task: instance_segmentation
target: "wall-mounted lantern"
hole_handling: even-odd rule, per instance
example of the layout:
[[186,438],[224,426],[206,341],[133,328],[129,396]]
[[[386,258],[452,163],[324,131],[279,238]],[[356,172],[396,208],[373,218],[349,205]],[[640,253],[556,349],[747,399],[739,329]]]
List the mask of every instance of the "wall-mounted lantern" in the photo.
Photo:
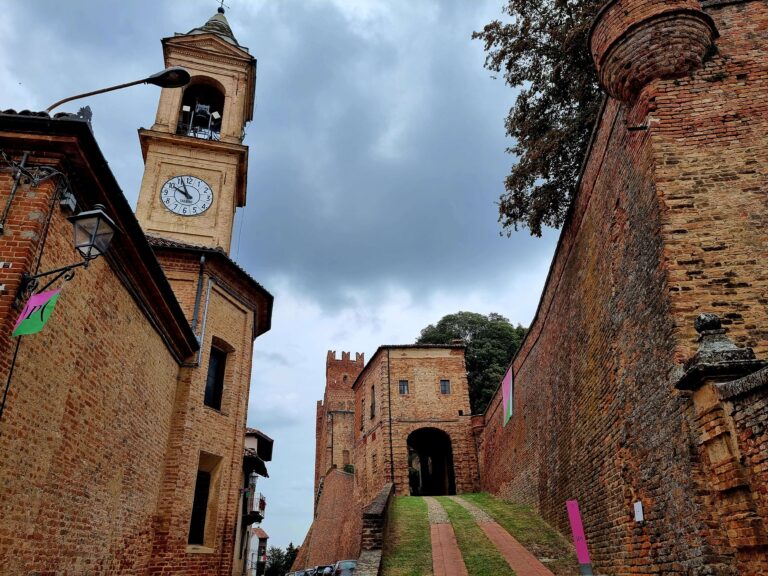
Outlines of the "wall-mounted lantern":
[[67,282],[74,277],[76,267],[88,267],[90,262],[106,252],[113,238],[116,228],[114,221],[104,212],[104,206],[96,204],[93,209],[67,218],[73,223],[73,240],[74,246],[79,252],[84,261],[31,276],[25,273],[22,278],[19,290],[19,299],[23,298],[25,294],[37,290],[40,278],[55,276],[39,291],[43,291],[61,277]]

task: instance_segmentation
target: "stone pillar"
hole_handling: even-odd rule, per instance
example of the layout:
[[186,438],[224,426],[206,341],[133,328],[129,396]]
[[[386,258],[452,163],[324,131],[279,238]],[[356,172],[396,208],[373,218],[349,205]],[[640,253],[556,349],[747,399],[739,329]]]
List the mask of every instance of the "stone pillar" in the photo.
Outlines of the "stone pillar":
[[768,545],[768,532],[763,518],[756,508],[749,468],[745,466],[740,452],[739,441],[730,406],[724,398],[728,389],[733,387],[733,380],[755,373],[766,365],[765,361],[757,360],[751,348],[738,348],[725,334],[717,314],[702,314],[695,320],[695,327],[699,335],[699,350],[685,365],[685,373],[676,385],[677,389],[690,391],[692,403],[691,421],[692,435],[701,468],[701,495],[710,528],[707,539],[715,557],[719,557],[720,565],[731,567],[722,573],[739,573],[751,563],[748,558],[754,554],[755,548]]

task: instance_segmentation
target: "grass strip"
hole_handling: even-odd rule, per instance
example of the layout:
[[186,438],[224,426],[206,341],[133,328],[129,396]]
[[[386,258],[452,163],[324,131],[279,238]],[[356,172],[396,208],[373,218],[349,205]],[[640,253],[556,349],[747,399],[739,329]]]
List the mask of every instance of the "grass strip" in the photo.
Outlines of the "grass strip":
[[464,508],[445,497],[436,498],[444,507],[453,526],[457,541],[465,563],[469,576],[514,576],[515,573],[495,546],[488,538],[473,518]]
[[578,574],[578,562],[572,545],[556,530],[550,526],[530,507],[510,503],[494,497],[486,493],[463,494],[462,498],[480,507],[508,532],[537,557],[549,559],[545,564],[552,572],[559,576]]
[[385,541],[382,563],[382,576],[432,576],[432,555],[430,530],[426,503],[422,498],[405,496],[395,498],[392,504]]

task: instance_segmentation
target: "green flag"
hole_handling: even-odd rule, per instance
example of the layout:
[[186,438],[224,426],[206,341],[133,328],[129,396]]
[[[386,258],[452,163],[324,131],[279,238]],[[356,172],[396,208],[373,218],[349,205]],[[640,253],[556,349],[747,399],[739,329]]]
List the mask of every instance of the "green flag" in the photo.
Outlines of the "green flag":
[[17,321],[12,336],[14,337],[33,334],[40,332],[47,322],[55,306],[60,294],[60,289],[32,295],[26,304]]

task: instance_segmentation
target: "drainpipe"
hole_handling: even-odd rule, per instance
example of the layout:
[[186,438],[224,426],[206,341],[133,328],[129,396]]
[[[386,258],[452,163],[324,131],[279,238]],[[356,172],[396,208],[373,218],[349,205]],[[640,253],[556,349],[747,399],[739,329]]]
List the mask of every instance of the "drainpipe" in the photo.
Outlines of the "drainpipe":
[[389,437],[390,459],[390,483],[394,484],[394,466],[393,451],[392,428],[391,399],[391,381],[390,372],[391,368],[390,355],[390,350],[387,350],[388,370],[387,369],[388,387],[388,399],[389,427]]
[[203,345],[205,330],[207,316],[209,304],[210,299],[211,287],[214,281],[213,278],[209,277],[206,291],[205,304],[203,310],[202,323],[201,327],[199,341],[200,339],[200,346],[198,351],[197,364],[200,365],[202,357],[203,349]]
[[199,272],[197,286],[192,324],[192,330],[197,337],[197,332],[199,313],[199,309],[202,293],[205,259],[205,255],[201,255],[200,259]]

